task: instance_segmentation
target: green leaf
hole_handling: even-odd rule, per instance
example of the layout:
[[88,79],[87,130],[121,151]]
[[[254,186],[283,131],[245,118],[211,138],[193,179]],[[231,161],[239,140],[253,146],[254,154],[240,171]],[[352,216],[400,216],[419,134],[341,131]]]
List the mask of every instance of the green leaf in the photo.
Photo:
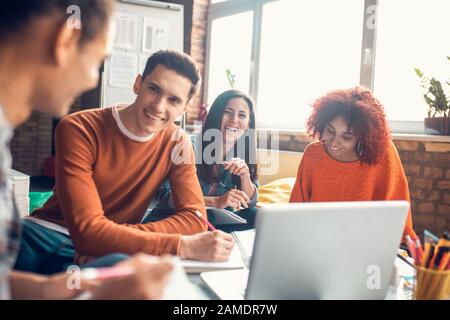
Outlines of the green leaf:
[[420,69],[416,68],[414,68],[415,72],[417,75],[418,76],[421,78],[423,77],[423,73]]

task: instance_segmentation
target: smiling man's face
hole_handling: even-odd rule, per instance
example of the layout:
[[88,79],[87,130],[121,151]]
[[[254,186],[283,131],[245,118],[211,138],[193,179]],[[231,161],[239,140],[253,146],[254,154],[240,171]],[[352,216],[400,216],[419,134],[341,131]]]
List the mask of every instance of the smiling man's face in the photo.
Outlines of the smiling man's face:
[[189,79],[166,67],[160,64],[148,75],[143,80],[141,76],[137,77],[134,87],[134,92],[138,95],[134,104],[133,114],[136,120],[132,122],[138,126],[133,130],[141,136],[144,136],[161,131],[172,123],[179,116],[186,111],[189,100],[189,94],[192,84]]

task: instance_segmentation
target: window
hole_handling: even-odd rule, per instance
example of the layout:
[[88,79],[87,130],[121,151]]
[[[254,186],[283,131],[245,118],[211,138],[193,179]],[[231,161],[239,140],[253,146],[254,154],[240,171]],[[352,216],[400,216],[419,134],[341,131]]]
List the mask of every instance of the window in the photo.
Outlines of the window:
[[425,75],[438,77],[444,86],[444,81],[448,81],[450,73],[450,64],[446,58],[450,53],[449,15],[450,11],[450,1],[446,0],[419,1],[403,0],[380,0],[378,8],[377,38],[376,49],[374,92],[379,99],[384,104],[388,118],[395,121],[422,121],[427,115],[427,106],[424,101],[419,79],[415,73],[413,68],[420,68]]
[[[330,89],[354,86],[359,84],[360,55],[362,38],[363,2],[359,0],[342,1],[328,0],[300,1],[296,0],[286,0],[266,4],[263,9],[260,58],[257,114],[258,127],[303,128],[306,119],[310,111],[309,105],[318,97]],[[345,12],[345,19],[338,13]]]
[[225,72],[228,67],[236,76],[236,87],[249,94],[255,99],[258,127],[278,129],[304,129],[305,121],[310,112],[309,106],[316,98],[332,89],[349,87],[361,84],[373,89],[375,94],[385,106],[387,115],[394,132],[408,132],[423,133],[423,121],[427,110],[419,80],[413,69],[420,68],[425,75],[437,77],[443,83],[449,79],[450,65],[446,57],[450,55],[450,42],[448,38],[448,14],[450,10],[450,0],[347,0],[343,1],[329,0],[212,0],[209,9],[209,33],[207,51],[207,89],[205,98],[209,104],[220,92],[229,88]]
[[216,19],[212,22],[211,31],[211,54],[209,59],[208,78],[208,103],[211,104],[217,95],[230,88],[226,72],[227,68],[231,74],[235,75],[235,83],[236,87],[245,92],[249,92],[249,82],[251,57],[252,35],[253,13],[252,11],[245,12]]

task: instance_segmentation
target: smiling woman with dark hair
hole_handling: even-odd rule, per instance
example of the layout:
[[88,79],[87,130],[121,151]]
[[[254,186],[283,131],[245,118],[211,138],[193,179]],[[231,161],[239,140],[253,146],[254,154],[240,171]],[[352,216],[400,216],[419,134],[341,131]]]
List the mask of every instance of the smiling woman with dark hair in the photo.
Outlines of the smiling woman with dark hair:
[[[318,139],[306,147],[298,169],[297,178],[289,202],[353,201],[388,200],[410,200],[408,184],[397,150],[391,140],[390,134],[383,107],[368,89],[357,87],[349,89],[333,91],[316,100],[312,106],[313,110],[307,122],[308,131],[311,137]],[[412,223],[411,212],[409,212],[403,236],[409,235],[416,238]]]
[[[222,209],[227,208],[234,211],[238,215],[247,220],[247,224],[225,225],[215,225],[220,229],[228,232],[253,228],[256,211],[255,206],[258,199],[258,189],[256,155],[255,126],[255,118],[253,102],[249,96],[238,90],[229,90],[220,94],[213,102],[204,125],[200,136],[194,136],[193,141],[196,151],[197,174],[202,190],[206,206]],[[152,213],[154,218],[171,211],[172,199],[169,182],[165,182],[160,190],[159,204]],[[215,222],[213,216],[209,214],[208,217],[214,225]]]

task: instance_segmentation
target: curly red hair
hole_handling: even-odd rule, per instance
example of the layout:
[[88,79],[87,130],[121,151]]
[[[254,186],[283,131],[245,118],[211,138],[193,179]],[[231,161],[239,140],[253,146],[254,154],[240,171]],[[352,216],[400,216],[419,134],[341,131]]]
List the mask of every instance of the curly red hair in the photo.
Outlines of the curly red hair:
[[347,121],[349,129],[352,129],[362,147],[362,155],[357,153],[361,163],[374,164],[387,152],[389,142],[391,138],[390,131],[385,115],[384,109],[380,102],[375,98],[369,89],[362,87],[356,87],[348,89],[332,91],[317,99],[312,105],[313,110],[307,122],[307,127],[308,133],[311,137],[321,139],[325,126],[337,116],[341,116]]

